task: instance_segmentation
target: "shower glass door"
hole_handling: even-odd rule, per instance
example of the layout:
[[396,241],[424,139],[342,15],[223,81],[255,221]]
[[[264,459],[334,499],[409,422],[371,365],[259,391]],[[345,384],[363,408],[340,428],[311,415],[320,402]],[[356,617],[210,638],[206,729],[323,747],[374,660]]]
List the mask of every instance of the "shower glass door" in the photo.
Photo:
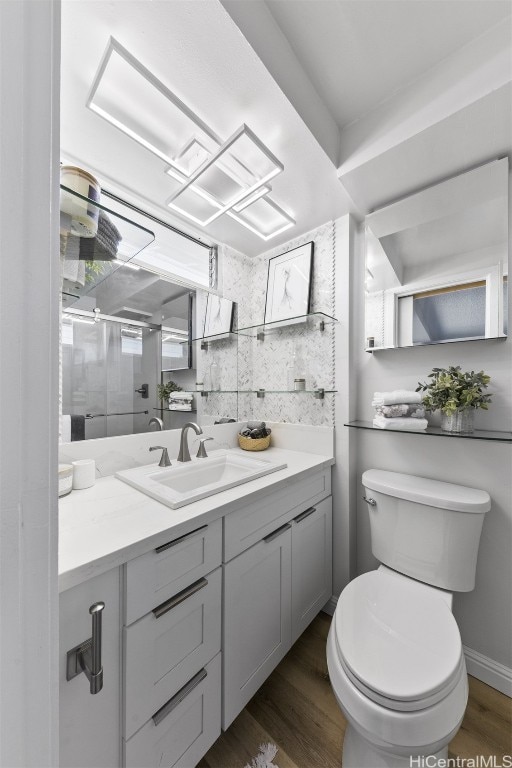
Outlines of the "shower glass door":
[[[148,431],[148,421],[154,414],[153,410],[156,404],[156,388],[159,360],[160,330],[132,325],[127,321],[120,322],[105,320],[95,321],[90,318],[64,313],[62,328],[62,413],[80,417],[72,420],[72,427],[83,425],[86,439],[123,435]],[[72,439],[81,439],[76,435],[72,435]]]

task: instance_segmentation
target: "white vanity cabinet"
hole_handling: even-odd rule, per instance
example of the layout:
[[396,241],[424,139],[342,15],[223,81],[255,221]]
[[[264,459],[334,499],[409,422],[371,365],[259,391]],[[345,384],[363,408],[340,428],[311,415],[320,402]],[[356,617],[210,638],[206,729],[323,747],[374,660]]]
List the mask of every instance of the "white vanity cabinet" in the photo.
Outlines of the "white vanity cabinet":
[[[330,470],[299,481],[283,493],[269,495],[257,504],[249,505],[226,517],[224,529],[225,538],[224,557],[250,543],[247,548],[224,564],[224,592],[223,615],[224,627],[223,664],[223,729],[227,728],[243,708],[332,594],[332,500],[330,495]],[[256,543],[252,543],[258,531],[261,537]]]
[[221,563],[222,541],[222,520],[218,519],[162,544],[155,549],[127,563],[125,569],[124,682],[123,765],[138,768],[188,768],[196,764],[220,734],[221,710],[221,626],[222,580]]
[[[59,728],[60,748],[59,765],[65,768],[110,768],[121,765],[120,715],[121,709],[121,651],[120,578],[120,569],[116,568],[61,593],[59,601],[60,615],[59,668],[59,701],[60,713]],[[91,695],[89,682],[83,672],[70,680],[66,680],[67,652],[92,637],[90,605],[102,600],[106,604],[102,614],[102,644],[103,688],[99,693]]]
[[[270,486],[247,503],[242,497],[236,509],[215,520],[202,518],[178,536],[164,538],[152,549],[120,566],[60,594],[60,765],[66,768],[193,768],[219,736],[248,702],[331,595],[332,558],[330,466],[297,476],[277,489]],[[88,678],[82,673],[67,681],[67,652],[92,637],[90,606],[103,600],[102,633],[103,690],[91,696]]]

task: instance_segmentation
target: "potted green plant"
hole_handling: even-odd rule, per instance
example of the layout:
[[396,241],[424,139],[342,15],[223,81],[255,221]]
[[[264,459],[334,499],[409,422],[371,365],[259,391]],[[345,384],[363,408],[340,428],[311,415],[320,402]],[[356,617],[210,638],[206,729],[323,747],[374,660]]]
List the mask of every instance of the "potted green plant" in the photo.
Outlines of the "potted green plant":
[[460,366],[451,366],[447,368],[433,368],[428,377],[431,381],[425,382],[419,382],[416,391],[421,391],[426,393],[422,398],[422,402],[428,412],[441,410],[441,427],[443,431],[468,433],[473,431],[473,419],[475,410],[479,408],[487,410],[493,394],[485,393],[491,378],[482,371],[478,372],[463,372]]
[[182,391],[182,387],[181,387],[173,381],[171,380],[166,383],[157,385],[157,392],[160,399],[168,404],[169,398],[171,393],[175,392]]

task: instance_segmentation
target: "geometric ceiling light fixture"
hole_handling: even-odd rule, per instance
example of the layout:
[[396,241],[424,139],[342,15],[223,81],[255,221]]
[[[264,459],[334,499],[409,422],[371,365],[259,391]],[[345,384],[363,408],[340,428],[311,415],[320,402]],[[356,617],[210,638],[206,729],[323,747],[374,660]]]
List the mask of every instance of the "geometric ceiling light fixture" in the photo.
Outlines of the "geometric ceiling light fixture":
[[[242,125],[215,153],[205,160],[167,201],[168,206],[193,220],[202,226],[206,226],[234,207],[255,195],[273,178],[284,170],[284,166],[246,125]],[[199,219],[196,212],[189,206],[189,190],[211,203],[214,209],[203,220]]]
[[235,212],[237,208],[228,211],[226,215],[232,218],[265,241],[269,240],[294,226],[297,222],[291,216],[272,200],[265,196],[263,196],[246,207],[239,212]]
[[247,126],[243,125],[225,142],[178,97],[149,70],[117,41],[111,37],[93,82],[86,105],[89,109],[166,163],[165,172],[179,182],[179,188],[165,201],[169,207],[200,226],[207,226],[225,213],[265,241],[296,224],[294,219],[268,197],[271,187],[268,182],[284,170],[284,166]]
[[87,107],[165,162],[174,167],[180,176],[184,171],[183,163],[174,158],[183,152],[190,140],[194,139],[208,152],[215,152],[223,141],[189,107],[115,39],[111,37],[95,77],[86,103]]

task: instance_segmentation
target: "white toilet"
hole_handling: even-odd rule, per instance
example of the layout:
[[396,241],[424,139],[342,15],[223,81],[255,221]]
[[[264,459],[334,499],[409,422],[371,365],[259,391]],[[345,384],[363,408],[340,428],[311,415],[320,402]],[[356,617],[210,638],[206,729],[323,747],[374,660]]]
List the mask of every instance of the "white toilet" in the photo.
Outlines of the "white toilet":
[[489,494],[484,491],[414,476],[379,470],[367,470],[362,477],[369,509],[373,555],[383,564],[375,571],[364,574],[350,582],[339,598],[328,637],[327,656],[330,681],[339,704],[348,722],[344,740],[342,762],[343,768],[408,767],[421,764],[410,759],[430,755],[447,758],[448,744],[460,726],[466,707],[468,691],[466,670],[460,634],[451,610],[453,591],[472,591],[474,584],[478,548],[484,516],[491,504]]

